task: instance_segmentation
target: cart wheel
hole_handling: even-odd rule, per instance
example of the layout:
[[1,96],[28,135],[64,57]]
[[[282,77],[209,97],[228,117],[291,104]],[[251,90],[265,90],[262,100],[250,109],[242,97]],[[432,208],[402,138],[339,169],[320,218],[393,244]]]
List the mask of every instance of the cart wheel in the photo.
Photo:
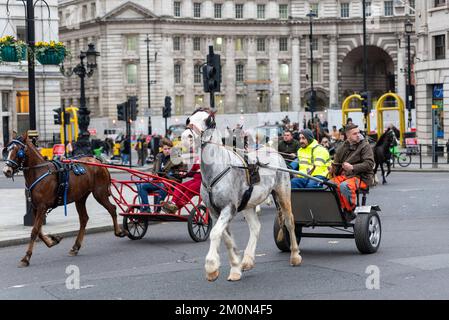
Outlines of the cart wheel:
[[199,206],[197,211],[194,207],[190,212],[188,220],[188,231],[191,238],[196,242],[201,242],[206,241],[209,237],[210,232],[212,228],[212,220],[205,206]]
[[381,239],[381,224],[379,216],[376,211],[372,210],[369,214],[358,214],[355,222],[354,229],[354,233],[355,237],[356,245],[359,251],[363,254],[368,254],[375,253],[378,249],[380,245]]
[[401,152],[398,156],[397,160],[398,164],[402,167],[406,167],[410,165],[411,161],[411,155],[405,152]]
[[132,240],[139,240],[143,238],[147,231],[148,227],[148,221],[146,217],[124,216],[123,219],[123,225],[124,229],[128,232],[128,237]]
[[[277,240],[277,235],[279,231],[280,227],[279,225],[277,215],[275,218],[273,229],[274,238],[277,248],[283,252],[290,252],[290,241],[289,232],[288,232],[286,227],[284,225],[284,236],[282,240],[280,241]],[[298,245],[300,244],[302,231],[302,226],[297,224],[295,226],[295,232],[296,238]]]

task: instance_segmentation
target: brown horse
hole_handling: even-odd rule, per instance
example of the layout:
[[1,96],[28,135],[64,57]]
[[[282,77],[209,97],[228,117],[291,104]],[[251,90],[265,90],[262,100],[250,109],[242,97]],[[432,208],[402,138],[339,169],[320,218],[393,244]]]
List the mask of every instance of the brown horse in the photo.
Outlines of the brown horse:
[[[61,241],[62,236],[46,235],[42,232],[42,224],[48,210],[56,206],[57,198],[58,178],[56,172],[56,167],[53,163],[46,161],[25,134],[17,139],[11,141],[7,148],[8,156],[3,172],[7,178],[12,178],[19,170],[23,170],[26,186],[29,191],[34,215],[34,225],[31,234],[31,238],[26,254],[20,262],[19,267],[25,267],[29,265],[35,242],[38,236],[49,248],[56,245]],[[80,228],[75,243],[70,251],[70,256],[76,256],[80,249],[84,238],[86,225],[89,219],[86,208],[86,200],[92,192],[95,199],[108,211],[112,218],[114,226],[114,232],[117,237],[125,237],[127,232],[119,228],[117,221],[116,207],[109,201],[111,178],[107,169],[102,167],[85,165],[86,173],[78,177],[72,172],[70,172],[67,196],[67,204],[75,201],[80,223]],[[78,159],[81,161],[99,163],[96,159],[88,157]]]

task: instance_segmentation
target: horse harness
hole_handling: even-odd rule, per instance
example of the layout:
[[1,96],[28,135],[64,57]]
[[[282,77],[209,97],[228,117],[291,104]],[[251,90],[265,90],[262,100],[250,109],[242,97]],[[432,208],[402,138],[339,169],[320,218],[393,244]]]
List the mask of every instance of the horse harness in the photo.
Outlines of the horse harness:
[[[26,195],[33,208],[36,208],[32,202],[31,194],[33,189],[48,176],[55,174],[57,175],[57,182],[58,186],[56,190],[56,199],[54,204],[48,211],[48,213],[58,206],[65,205],[65,214],[67,217],[67,212],[66,207],[70,173],[72,170],[76,176],[84,175],[87,171],[81,164],[73,163],[65,163],[55,160],[48,161],[48,162],[31,167],[22,167],[25,160],[26,151],[25,153],[26,146],[21,140],[12,140],[8,146],[8,151],[12,145],[19,145],[20,149],[17,153],[18,162],[10,159],[6,161],[7,165],[11,167],[14,173],[21,171],[32,170],[44,167],[48,167],[48,171],[37,178],[29,187],[25,186]],[[49,167],[52,163],[56,170],[51,170]]]
[[[241,202],[237,209],[237,213],[245,209],[251,197],[253,191],[254,185],[260,182],[259,167],[257,163],[253,164],[249,163],[247,152],[245,152],[243,159],[234,149],[233,153],[239,157],[243,164],[242,166],[231,165],[227,167],[216,176],[208,186],[202,178],[202,183],[203,187],[208,191],[209,201],[214,210],[218,213],[222,210],[217,206],[213,200],[213,195],[212,190],[215,185],[234,168],[246,170],[247,182],[249,187],[244,193]],[[202,137],[207,130],[215,129],[216,125],[213,112],[208,114],[210,114],[205,123],[206,125],[206,130],[200,131],[201,135],[201,149],[208,144],[212,143],[212,135],[208,141],[203,141]],[[186,126],[192,131],[194,131],[189,127],[190,121],[189,117],[186,122]],[[203,111],[210,112],[206,110],[197,110],[195,113],[199,111]]]

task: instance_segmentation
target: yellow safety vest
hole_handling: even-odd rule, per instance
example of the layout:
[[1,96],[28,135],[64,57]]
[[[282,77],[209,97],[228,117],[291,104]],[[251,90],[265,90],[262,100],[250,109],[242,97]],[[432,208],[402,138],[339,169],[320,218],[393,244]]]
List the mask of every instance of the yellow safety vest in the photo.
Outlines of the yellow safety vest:
[[[329,172],[328,171],[328,167],[331,161],[329,153],[327,149],[319,144],[315,139],[305,148],[300,148],[298,151],[298,159],[299,167],[298,171],[314,176],[320,176],[327,177]],[[298,177],[302,177],[300,174]]]

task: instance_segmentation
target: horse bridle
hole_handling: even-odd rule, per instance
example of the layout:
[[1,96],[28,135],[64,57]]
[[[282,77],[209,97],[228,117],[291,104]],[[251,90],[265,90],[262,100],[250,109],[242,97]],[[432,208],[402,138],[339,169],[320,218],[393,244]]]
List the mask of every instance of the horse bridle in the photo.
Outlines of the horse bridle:
[[207,144],[211,142],[213,137],[211,136],[209,140],[207,141],[203,141],[203,137],[205,133],[209,130],[215,129],[216,125],[215,121],[214,114],[209,111],[205,109],[199,109],[192,114],[192,115],[200,111],[207,112],[209,115],[205,122],[206,126],[206,130],[202,130],[192,123],[190,123],[190,116],[186,121],[186,126],[192,133],[193,134],[197,133],[200,137],[201,148],[202,148]]
[[[6,165],[13,169],[13,174],[16,174],[18,171],[23,170],[23,165],[25,161],[26,154],[26,150],[27,146],[21,141],[17,139],[13,139],[8,145],[7,148],[8,154],[8,158],[6,161]],[[17,152],[17,162],[9,158],[9,155],[12,150],[12,148],[17,145],[19,146],[19,150]]]

